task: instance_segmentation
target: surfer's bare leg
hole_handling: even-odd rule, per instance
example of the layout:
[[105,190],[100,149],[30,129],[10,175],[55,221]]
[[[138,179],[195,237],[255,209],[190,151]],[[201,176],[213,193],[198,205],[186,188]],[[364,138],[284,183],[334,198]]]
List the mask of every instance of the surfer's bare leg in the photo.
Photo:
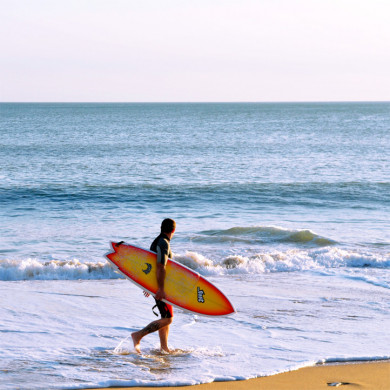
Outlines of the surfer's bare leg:
[[[139,331],[135,332],[131,334],[136,352],[140,354],[140,342],[142,338],[148,334],[158,331],[159,331],[166,327],[170,325],[172,321],[172,318],[165,318],[158,320],[154,321],[149,324],[144,328]],[[169,351],[168,349],[167,352]]]
[[[168,325],[159,330],[160,344],[162,350],[169,353],[170,351],[168,345],[169,326],[170,325]],[[171,318],[168,319],[172,320]]]

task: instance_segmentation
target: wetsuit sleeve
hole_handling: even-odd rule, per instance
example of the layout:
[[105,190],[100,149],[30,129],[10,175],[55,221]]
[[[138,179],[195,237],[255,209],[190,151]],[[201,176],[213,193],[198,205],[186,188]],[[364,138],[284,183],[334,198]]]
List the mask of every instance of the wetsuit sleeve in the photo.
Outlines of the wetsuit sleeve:
[[160,239],[157,245],[157,263],[159,263],[165,266],[167,262],[169,256],[170,250],[169,244],[166,240],[162,239]]

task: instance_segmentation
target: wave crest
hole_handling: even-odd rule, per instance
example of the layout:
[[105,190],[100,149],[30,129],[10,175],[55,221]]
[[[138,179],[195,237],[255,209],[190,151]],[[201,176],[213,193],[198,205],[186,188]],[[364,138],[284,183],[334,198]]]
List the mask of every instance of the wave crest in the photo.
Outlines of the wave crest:
[[204,231],[193,237],[192,241],[203,243],[240,243],[253,244],[288,243],[308,246],[321,247],[335,245],[337,242],[329,238],[319,236],[311,230],[306,229],[300,230],[288,229],[276,226],[259,226],[255,227],[236,227],[224,230],[212,230]]

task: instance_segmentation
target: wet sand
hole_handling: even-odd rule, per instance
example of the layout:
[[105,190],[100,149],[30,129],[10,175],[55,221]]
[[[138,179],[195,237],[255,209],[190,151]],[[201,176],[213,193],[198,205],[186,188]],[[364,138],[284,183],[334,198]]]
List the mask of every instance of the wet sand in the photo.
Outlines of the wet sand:
[[[325,390],[329,390],[335,388],[345,390],[353,390],[357,389],[366,390],[390,390],[390,361],[373,362],[317,365],[275,375],[242,381],[216,382],[192,386],[164,387],[164,389],[171,390],[185,389],[192,390]],[[120,389],[137,390],[155,390],[157,387],[123,387]]]

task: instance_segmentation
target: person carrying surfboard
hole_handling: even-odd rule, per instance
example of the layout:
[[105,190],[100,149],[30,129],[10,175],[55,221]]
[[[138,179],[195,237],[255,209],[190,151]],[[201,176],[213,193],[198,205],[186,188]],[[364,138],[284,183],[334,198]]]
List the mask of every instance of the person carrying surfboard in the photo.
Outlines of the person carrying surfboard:
[[[170,352],[168,344],[169,327],[173,320],[173,307],[162,300],[165,299],[164,283],[166,274],[166,269],[165,269],[168,258],[172,258],[172,253],[170,247],[170,241],[175,232],[176,226],[176,222],[171,219],[163,219],[161,226],[161,232],[159,236],[157,236],[151,245],[150,250],[157,253],[157,267],[156,274],[158,289],[154,297],[156,304],[161,316],[161,319],[152,322],[142,329],[131,334],[136,352],[140,354],[140,343],[142,338],[148,334],[158,331],[160,340],[161,349],[166,352]],[[144,292],[145,297],[149,296],[148,292]]]

